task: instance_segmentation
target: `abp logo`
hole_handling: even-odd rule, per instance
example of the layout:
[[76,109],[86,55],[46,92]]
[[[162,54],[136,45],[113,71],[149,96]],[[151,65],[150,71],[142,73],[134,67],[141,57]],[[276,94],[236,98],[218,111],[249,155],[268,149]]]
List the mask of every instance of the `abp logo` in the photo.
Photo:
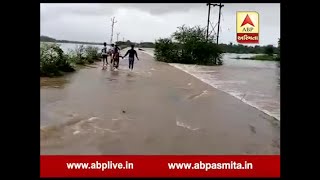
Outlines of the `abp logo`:
[[259,15],[257,12],[253,11],[238,11],[237,14],[237,20],[236,24],[237,30],[237,42],[240,43],[259,43]]

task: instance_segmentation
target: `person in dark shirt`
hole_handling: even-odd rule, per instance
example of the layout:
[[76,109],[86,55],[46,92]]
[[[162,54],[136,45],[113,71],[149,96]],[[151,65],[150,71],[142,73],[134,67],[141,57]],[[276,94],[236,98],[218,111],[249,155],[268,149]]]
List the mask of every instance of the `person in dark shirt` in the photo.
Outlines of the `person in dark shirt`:
[[115,48],[113,43],[112,45],[111,43],[110,53],[109,51],[110,57],[110,64],[113,65],[113,61],[114,49]]
[[113,55],[113,65],[114,69],[118,69],[119,65],[120,52],[120,48],[116,45],[115,44]]
[[134,61],[134,57],[135,55],[138,61],[140,59],[138,58],[136,50],[134,50],[134,45],[131,45],[131,49],[126,52],[126,54],[121,58],[127,57],[125,56],[129,55],[129,68],[132,72],[133,69]]

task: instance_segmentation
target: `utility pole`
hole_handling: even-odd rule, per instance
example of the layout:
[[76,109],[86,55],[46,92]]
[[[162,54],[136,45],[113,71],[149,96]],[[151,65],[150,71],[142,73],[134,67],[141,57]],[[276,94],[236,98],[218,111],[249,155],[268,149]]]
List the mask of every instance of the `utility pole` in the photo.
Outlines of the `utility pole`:
[[209,28],[210,18],[211,4],[212,3],[207,3],[207,6],[209,6],[208,10],[208,14],[207,27],[207,31],[206,38],[208,41],[209,32]]
[[124,36],[123,38],[123,43],[124,41]]
[[206,37],[208,41],[209,35],[209,30],[210,18],[211,6],[215,7],[216,5],[217,7],[217,4],[207,3],[207,6],[209,6],[208,9],[208,13],[207,28],[207,32]]
[[119,34],[121,33],[117,33],[117,41],[118,43]]
[[113,36],[114,24],[118,22],[116,20],[115,22],[115,17],[114,17],[112,18],[111,19],[111,23],[112,21],[111,26],[111,35],[110,44],[112,44],[113,38]]
[[[221,8],[225,6],[221,4],[222,3],[216,4],[207,3],[207,6],[209,6],[208,13],[208,17],[207,32],[207,41],[209,38],[209,28],[210,20],[210,16],[211,4],[213,7],[218,6],[219,6],[219,12],[218,25],[217,40],[217,46],[219,42],[219,38],[220,24],[221,12]],[[217,63],[217,59],[215,57],[214,62],[215,65]]]
[[219,42],[219,38],[220,24],[221,12],[221,8],[225,6],[220,3],[220,4],[216,6],[219,6],[219,12],[218,25],[217,38],[217,46]]

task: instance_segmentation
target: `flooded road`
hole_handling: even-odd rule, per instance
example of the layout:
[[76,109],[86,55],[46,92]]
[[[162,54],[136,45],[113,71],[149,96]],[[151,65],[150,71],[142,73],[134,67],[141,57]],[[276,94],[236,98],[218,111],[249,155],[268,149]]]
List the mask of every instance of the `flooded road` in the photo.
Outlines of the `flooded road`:
[[[271,61],[248,60],[235,58],[248,58],[254,56],[254,54],[239,54],[225,53],[222,57],[224,64],[223,66],[210,66],[192,65],[171,63],[171,65],[189,74],[210,85],[239,99],[245,103],[262,111],[280,121],[280,69],[279,62]],[[149,55],[153,56],[155,50],[147,47],[146,51]]]
[[75,73],[59,78],[41,78],[41,154],[280,154],[280,124],[273,118],[233,97],[215,89],[190,75],[165,63],[153,61],[152,57],[144,53],[139,53],[141,61],[136,61],[133,73],[128,71],[128,59],[120,60],[120,71],[101,70],[100,63],[82,69]]

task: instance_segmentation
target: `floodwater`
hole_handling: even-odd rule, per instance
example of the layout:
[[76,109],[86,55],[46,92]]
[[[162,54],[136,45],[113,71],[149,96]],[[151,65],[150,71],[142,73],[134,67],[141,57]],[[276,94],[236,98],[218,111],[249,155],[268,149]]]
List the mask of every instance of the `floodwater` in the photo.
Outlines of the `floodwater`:
[[[263,97],[272,101],[276,101],[277,91],[275,87],[279,88],[272,78],[276,77],[273,65],[252,64],[247,65],[238,60],[230,60],[222,67],[176,66],[178,69],[164,63],[155,61],[147,54],[139,51],[140,61],[135,61],[135,68],[133,72],[128,71],[128,59],[120,60],[119,71],[102,70],[100,62],[83,68],[78,71],[59,78],[41,78],[41,154],[280,154],[280,125],[278,121],[262,112],[227,94],[212,87],[213,85],[199,81],[199,77],[190,76],[184,72],[201,75],[202,80],[212,76],[224,81],[222,88],[216,84],[219,89],[225,88],[236,89],[240,92],[247,92],[243,99],[249,100],[253,97]],[[266,75],[258,77],[258,73]]]
[[[261,61],[238,59],[235,58],[247,58],[253,56],[252,54],[235,54],[227,53],[223,55],[224,65],[215,67],[209,66],[186,65],[182,64],[171,64],[171,65],[188,73],[208,84],[231,95],[277,119],[280,120],[280,69],[278,62],[268,61]],[[146,49],[146,53],[153,56],[153,49]]]
[[[69,53],[67,52],[72,52],[77,48],[82,45],[85,47],[89,46],[93,47],[97,47],[100,51],[103,47],[102,45],[96,45],[86,44],[82,44],[66,43],[55,43],[59,45],[60,45],[61,48],[64,52]],[[42,43],[51,44],[51,42],[39,42]],[[112,46],[106,46],[109,48]]]

